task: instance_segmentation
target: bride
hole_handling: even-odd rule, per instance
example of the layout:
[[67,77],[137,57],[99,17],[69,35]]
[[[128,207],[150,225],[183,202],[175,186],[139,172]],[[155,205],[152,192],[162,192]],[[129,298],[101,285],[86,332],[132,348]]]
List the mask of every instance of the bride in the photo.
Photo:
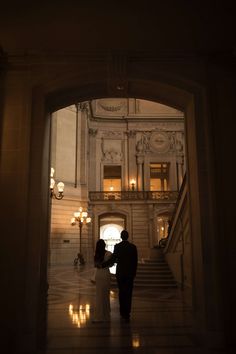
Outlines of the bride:
[[96,299],[95,318],[92,322],[102,322],[110,320],[110,274],[109,267],[99,268],[102,263],[110,258],[112,254],[111,252],[106,250],[105,247],[106,245],[104,239],[99,239],[96,244],[95,256],[94,257],[94,262],[96,269],[95,281],[96,285]]

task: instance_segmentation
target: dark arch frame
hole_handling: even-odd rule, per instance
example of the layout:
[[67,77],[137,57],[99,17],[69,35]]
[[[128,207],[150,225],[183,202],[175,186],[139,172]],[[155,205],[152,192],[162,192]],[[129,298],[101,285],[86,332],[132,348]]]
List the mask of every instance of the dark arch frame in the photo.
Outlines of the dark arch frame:
[[[205,102],[206,98],[205,88],[196,83],[182,80],[170,75],[156,74],[154,69],[149,71],[146,66],[140,78],[140,68],[133,68],[132,77],[128,78],[128,89],[125,96],[140,98],[159,102],[185,111],[185,122],[187,153],[187,176],[190,199],[190,213],[193,250],[192,254],[193,258],[194,306],[194,331],[200,340],[204,341],[207,331],[208,312],[207,305],[208,301],[212,299],[212,294],[206,292],[206,282],[211,281],[211,269],[204,262],[204,245],[208,250],[210,261],[213,262],[214,254],[212,244],[214,244],[214,229],[212,221],[213,205],[208,183],[203,180],[201,171],[205,170],[206,166],[210,166],[209,146],[211,142],[207,140],[209,132],[205,131],[207,118]],[[38,245],[37,259],[29,254],[28,265],[40,264],[39,275],[39,287],[33,289],[31,283],[28,291],[33,293],[37,299],[37,289],[44,289],[47,279],[47,263],[49,201],[48,189],[49,181],[49,171],[50,121],[49,116],[51,112],[76,102],[80,102],[90,99],[105,97],[116,97],[120,95],[111,94],[105,81],[100,78],[94,81],[88,72],[87,77],[80,75],[72,77],[68,76],[66,81],[60,80],[41,86],[35,87],[33,91],[32,114],[31,164],[30,173],[29,214],[29,227],[28,231],[32,236],[27,247],[31,248],[33,243]],[[45,329],[43,325],[45,319],[41,314],[38,318],[38,337],[45,335]],[[38,302],[38,315],[46,312],[46,299],[44,298]],[[37,191],[33,190],[35,185],[40,186]],[[209,169],[207,178],[210,178],[211,171]],[[36,229],[39,221],[41,227]],[[217,306],[217,301],[211,306]],[[212,290],[216,284],[212,283]],[[202,150],[207,153],[202,155]],[[41,175],[36,172],[40,170]]]

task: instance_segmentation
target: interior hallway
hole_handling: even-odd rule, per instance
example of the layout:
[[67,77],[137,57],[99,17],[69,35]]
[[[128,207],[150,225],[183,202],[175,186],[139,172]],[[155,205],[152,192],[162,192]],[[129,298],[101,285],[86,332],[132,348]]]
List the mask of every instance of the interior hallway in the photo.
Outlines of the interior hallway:
[[83,354],[102,353],[108,354],[129,353],[153,354],[172,353],[203,353],[202,349],[194,346],[191,334],[191,307],[186,304],[180,290],[156,290],[145,288],[134,288],[132,312],[130,323],[125,323],[120,320],[117,293],[117,289],[111,289],[111,323],[93,323],[95,296],[95,286],[91,281],[93,270],[92,265],[79,266],[75,267],[71,266],[49,266],[48,318],[48,337],[47,354],[71,354],[79,353]]

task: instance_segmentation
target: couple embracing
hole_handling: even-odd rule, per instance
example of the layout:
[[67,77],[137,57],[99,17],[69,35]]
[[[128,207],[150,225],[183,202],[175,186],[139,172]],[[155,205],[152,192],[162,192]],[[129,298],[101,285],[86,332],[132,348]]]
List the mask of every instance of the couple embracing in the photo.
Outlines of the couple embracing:
[[130,318],[133,286],[134,279],[136,275],[138,258],[136,246],[128,241],[129,235],[127,231],[123,230],[121,233],[121,242],[115,245],[113,253],[105,250],[105,241],[101,239],[97,241],[94,259],[95,266],[97,269],[95,278],[96,286],[96,303],[95,318],[93,322],[101,322],[110,320],[110,274],[109,267],[113,266],[116,262],[117,265],[116,270],[116,278],[119,291],[119,298],[120,314],[121,318],[128,322]]

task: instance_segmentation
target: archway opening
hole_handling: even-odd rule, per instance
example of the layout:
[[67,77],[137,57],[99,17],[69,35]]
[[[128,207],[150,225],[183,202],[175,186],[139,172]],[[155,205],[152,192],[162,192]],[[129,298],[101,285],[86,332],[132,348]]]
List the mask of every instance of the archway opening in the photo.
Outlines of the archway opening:
[[[196,148],[196,130],[195,123],[197,119],[199,125],[202,118],[200,114],[203,103],[202,102],[198,105],[199,110],[195,112],[194,105],[195,100],[194,95],[198,95],[198,99],[201,101],[201,92],[197,91],[193,95],[187,91],[183,91],[173,86],[162,84],[146,82],[132,82],[130,89],[131,97],[143,97],[156,101],[172,103],[174,107],[181,107],[185,112],[186,123],[185,127],[186,131],[187,157],[188,164],[187,168],[188,178],[188,183],[190,198],[191,215],[195,215],[195,218],[191,220],[191,227],[193,243],[192,251],[193,256],[192,260],[193,266],[195,285],[195,301],[203,311],[196,313],[195,324],[200,333],[204,331],[205,321],[204,304],[202,276],[202,270],[203,264],[201,263],[202,247],[201,219],[200,214],[206,212],[206,208],[202,203],[200,206],[199,193],[199,187],[198,170],[199,166],[196,164],[198,154]],[[55,100],[56,91],[53,95],[49,95],[47,99],[48,108],[51,112],[57,108],[64,106],[63,101],[60,96]],[[79,94],[74,94],[69,100],[71,104],[76,96],[78,101],[83,101],[89,97],[94,96],[86,90],[86,94],[83,95],[83,88],[79,88]],[[47,258],[45,250],[48,250],[48,244],[44,242],[44,250],[41,254],[42,259],[41,264],[45,266],[45,262]],[[42,144],[45,145],[43,139],[45,126],[43,126],[43,133],[38,135],[42,140]],[[42,272],[42,283],[46,282],[45,271]],[[44,173],[43,180],[46,186],[47,179]],[[102,96],[98,89],[96,97]],[[37,121],[41,113],[35,115]],[[39,131],[36,128],[35,135],[36,137]],[[33,181],[37,182],[37,179],[34,175]],[[45,172],[48,168],[44,166],[43,171]],[[68,103],[68,94],[65,99]],[[199,130],[197,134],[202,134]],[[41,201],[45,203],[46,199]],[[44,221],[47,221],[44,215]],[[37,178],[41,179],[41,175]],[[140,182],[139,186],[143,185]],[[102,92],[104,88],[102,85]]]
[[[107,214],[112,207],[116,213],[118,209],[127,216],[126,224],[132,241],[138,245],[140,259],[150,258],[151,249],[158,245],[159,239],[165,236],[156,218],[164,208],[171,218],[186,167],[184,116],[183,112],[171,107],[152,101],[135,98],[104,98],[87,101],[66,107],[53,113],[51,119],[52,135],[51,144],[51,165],[55,168],[57,181],[61,180],[65,183],[64,200],[52,199],[52,208],[50,250],[50,264],[68,264],[72,262],[78,250],[82,248],[86,262],[91,262],[96,241],[101,232],[96,225],[101,222],[100,214]],[[70,218],[80,206],[92,214],[92,224],[86,225],[81,230],[71,227]]]

